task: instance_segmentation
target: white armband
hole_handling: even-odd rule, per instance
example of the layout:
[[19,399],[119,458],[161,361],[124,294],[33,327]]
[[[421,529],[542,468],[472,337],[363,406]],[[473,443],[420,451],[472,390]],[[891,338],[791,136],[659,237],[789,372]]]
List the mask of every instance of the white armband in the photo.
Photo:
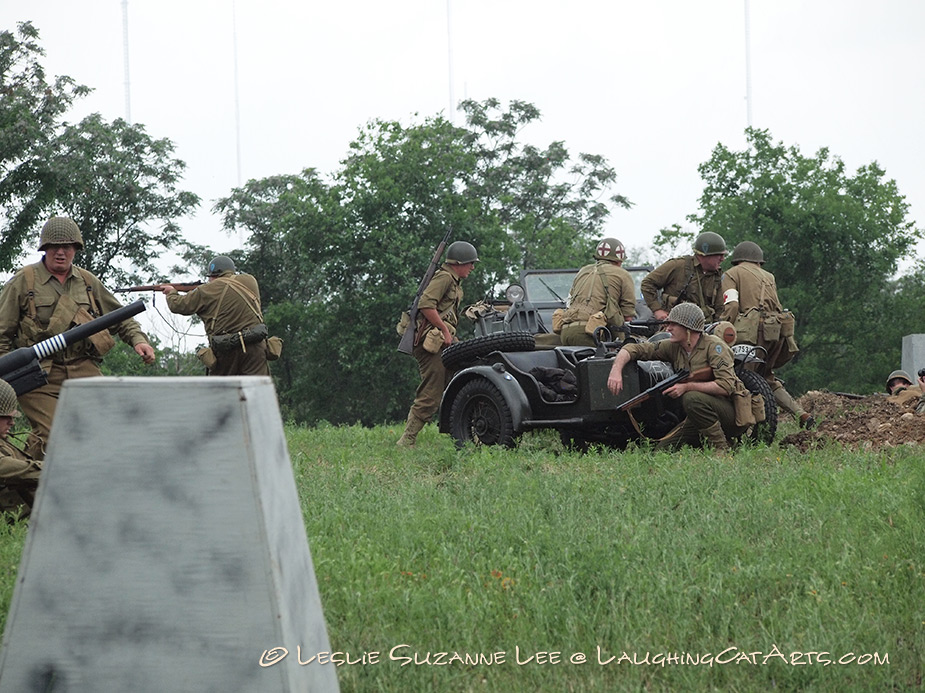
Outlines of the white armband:
[[732,302],[738,302],[739,298],[739,292],[735,289],[728,289],[724,294],[724,305],[728,304]]

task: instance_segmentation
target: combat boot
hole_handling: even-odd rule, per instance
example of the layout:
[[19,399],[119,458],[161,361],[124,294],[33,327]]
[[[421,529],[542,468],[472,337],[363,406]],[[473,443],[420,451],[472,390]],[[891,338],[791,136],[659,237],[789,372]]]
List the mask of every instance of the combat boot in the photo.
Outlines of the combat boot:
[[793,399],[791,395],[785,390],[782,385],[773,390],[774,397],[778,405],[784,410],[791,414],[797,421],[801,428],[809,429],[815,426],[815,421],[813,417],[799,406]]
[[720,422],[718,420],[708,427],[700,430],[700,434],[706,441],[711,446],[718,451],[726,451],[730,448],[728,442]]
[[415,447],[416,439],[417,435],[424,426],[426,422],[418,418],[412,414],[409,414],[403,434],[395,444],[403,447]]

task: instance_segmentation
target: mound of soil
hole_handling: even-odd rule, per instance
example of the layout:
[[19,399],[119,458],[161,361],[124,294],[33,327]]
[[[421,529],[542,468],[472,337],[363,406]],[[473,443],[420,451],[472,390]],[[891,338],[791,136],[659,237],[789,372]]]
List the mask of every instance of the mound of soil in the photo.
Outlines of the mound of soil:
[[903,404],[899,404],[882,395],[877,394],[858,398],[821,391],[810,391],[799,399],[801,406],[814,417],[818,424],[815,429],[789,435],[780,440],[780,445],[792,445],[804,452],[832,441],[854,448],[877,449],[925,443],[925,414],[914,414],[918,399],[913,399]]

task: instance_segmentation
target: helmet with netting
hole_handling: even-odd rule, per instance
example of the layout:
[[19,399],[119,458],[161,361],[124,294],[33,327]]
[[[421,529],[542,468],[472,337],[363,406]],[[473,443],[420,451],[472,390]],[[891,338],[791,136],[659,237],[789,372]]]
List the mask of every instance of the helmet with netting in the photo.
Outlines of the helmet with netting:
[[446,262],[449,264],[465,264],[477,262],[479,260],[476,248],[470,243],[463,241],[455,241],[448,247],[446,255]]
[[49,219],[44,225],[40,234],[39,247],[39,251],[45,251],[49,245],[62,245],[75,244],[79,250],[83,248],[83,242],[80,230],[76,223],[68,217],[55,216]]
[[763,252],[758,244],[751,241],[743,241],[736,245],[731,256],[731,261],[733,265],[737,264],[744,261],[753,262],[759,264],[764,264]]
[[614,238],[603,238],[596,247],[595,254],[595,258],[616,262],[620,262],[624,261],[626,257],[626,253],[624,245],[618,240]]
[[693,250],[695,254],[702,255],[713,255],[726,253],[726,245],[724,239],[718,234],[714,232],[703,232],[695,238],[693,245]]
[[218,276],[228,271],[233,272],[236,270],[234,262],[228,256],[217,256],[209,262],[208,272],[208,276],[213,277]]
[[675,305],[668,315],[667,322],[675,323],[693,331],[699,332],[703,332],[705,328],[705,317],[703,311],[695,304],[686,302]]
[[914,383],[908,373],[903,370],[895,370],[891,372],[886,381],[886,391],[890,393],[890,383],[895,379],[900,378],[906,380],[906,381],[910,387]]
[[18,416],[17,403],[17,397],[14,388],[4,380],[0,378],[0,416]]

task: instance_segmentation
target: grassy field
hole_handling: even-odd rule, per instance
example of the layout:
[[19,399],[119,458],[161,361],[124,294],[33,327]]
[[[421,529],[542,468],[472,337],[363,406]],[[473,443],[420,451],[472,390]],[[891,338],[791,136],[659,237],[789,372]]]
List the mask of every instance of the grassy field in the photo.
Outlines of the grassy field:
[[[879,453],[826,450],[803,455],[790,449],[756,447],[718,458],[693,449],[669,455],[639,448],[625,453],[564,454],[554,435],[528,435],[517,450],[458,450],[428,425],[414,450],[396,449],[399,426],[286,429],[332,648],[342,653],[338,675],[342,691],[869,691],[922,689],[925,666],[925,467],[919,446]],[[26,530],[20,525],[0,529],[0,610],[7,611]]]

